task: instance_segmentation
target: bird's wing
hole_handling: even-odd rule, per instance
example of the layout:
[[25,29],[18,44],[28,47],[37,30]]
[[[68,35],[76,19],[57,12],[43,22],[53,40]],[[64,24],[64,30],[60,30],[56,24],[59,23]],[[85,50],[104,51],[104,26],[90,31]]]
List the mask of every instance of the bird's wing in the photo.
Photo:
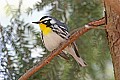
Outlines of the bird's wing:
[[52,28],[53,32],[55,32],[56,33],[64,39],[68,39],[69,35],[68,28],[66,24],[61,22],[58,20],[54,18],[54,19],[56,22],[56,23],[51,25],[50,27]]
[[67,40],[69,36],[69,34],[66,28],[62,26],[55,24],[53,25],[51,26],[53,27],[51,27],[53,31],[54,32],[64,39],[66,39]]

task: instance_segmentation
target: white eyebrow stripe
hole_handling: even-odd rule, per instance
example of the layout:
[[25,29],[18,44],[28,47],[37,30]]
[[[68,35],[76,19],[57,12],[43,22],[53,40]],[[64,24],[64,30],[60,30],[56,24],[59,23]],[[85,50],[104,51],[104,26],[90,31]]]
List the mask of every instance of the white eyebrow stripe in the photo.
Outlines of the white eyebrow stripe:
[[48,20],[52,19],[48,17],[49,18],[42,19],[40,22],[47,20]]
[[46,18],[44,19],[43,20],[43,21],[46,20],[52,19],[50,18]]

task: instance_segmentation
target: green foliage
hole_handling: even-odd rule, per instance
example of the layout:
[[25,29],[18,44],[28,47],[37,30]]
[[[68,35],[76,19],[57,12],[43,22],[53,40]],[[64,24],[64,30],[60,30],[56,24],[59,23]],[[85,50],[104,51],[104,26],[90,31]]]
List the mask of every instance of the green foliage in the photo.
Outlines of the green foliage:
[[[51,62],[32,76],[29,80],[102,80],[111,80],[109,79],[111,78],[104,76],[108,74],[106,73],[107,65],[111,60],[110,58],[108,46],[105,31],[103,30],[98,29],[94,29],[81,36],[76,42],[79,49],[80,54],[85,61],[87,62],[88,66],[84,68],[81,68],[71,56],[69,61],[64,60],[59,57],[55,57]],[[14,15],[13,13],[12,16],[13,16],[10,21],[11,24],[6,27],[2,27],[1,36],[0,35],[1,47],[1,57],[1,65],[4,69],[0,71],[5,75],[4,79],[7,80],[17,80],[21,75],[25,73],[25,71],[29,69],[36,64],[37,64],[37,62],[41,60],[49,54],[44,54],[43,57],[33,58],[31,56],[31,49],[37,48],[35,47],[38,46],[43,46],[40,40],[39,32],[35,31],[33,26],[29,23],[25,23],[24,19],[21,19],[21,8],[22,2],[20,2],[19,9],[18,8]],[[50,10],[50,14],[60,20],[65,22],[70,27],[70,31],[71,31],[76,28],[81,27],[86,23],[90,22],[90,21],[98,19],[102,17],[102,5],[100,1],[98,0],[56,0],[58,1],[50,0],[44,0],[41,2],[37,2],[35,3],[37,4],[33,5],[33,8],[29,8],[26,10],[26,14],[29,14],[27,15],[33,14],[35,10],[40,11],[45,7],[48,6],[52,6],[52,9]],[[7,6],[7,13],[9,13],[9,9]],[[44,51],[48,53],[50,52]],[[10,46],[10,48],[7,47]]]

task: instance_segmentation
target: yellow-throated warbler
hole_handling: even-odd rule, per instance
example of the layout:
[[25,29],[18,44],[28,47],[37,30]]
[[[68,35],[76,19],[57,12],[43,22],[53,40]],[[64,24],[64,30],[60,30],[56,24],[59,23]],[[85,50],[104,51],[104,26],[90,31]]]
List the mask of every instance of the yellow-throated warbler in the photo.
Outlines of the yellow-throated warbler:
[[[49,51],[51,51],[57,48],[60,44],[61,43],[68,39],[70,35],[68,32],[68,28],[67,28],[66,24],[65,24],[61,22],[55,18],[50,16],[44,16],[37,22],[31,22],[34,23],[39,24],[41,31],[41,38],[44,45],[47,49]],[[65,48],[62,52],[61,54],[60,52],[60,56],[64,57],[62,58],[67,58],[66,54],[65,53],[67,52],[72,55],[77,62],[83,67],[87,65],[86,64],[80,56],[79,57],[78,50],[75,43],[72,43],[72,44]]]

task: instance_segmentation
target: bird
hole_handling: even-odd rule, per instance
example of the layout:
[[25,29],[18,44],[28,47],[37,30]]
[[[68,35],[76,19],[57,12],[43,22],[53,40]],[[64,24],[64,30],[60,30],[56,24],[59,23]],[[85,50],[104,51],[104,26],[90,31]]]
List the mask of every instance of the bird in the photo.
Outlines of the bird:
[[[68,39],[70,36],[70,34],[68,30],[68,26],[64,23],[60,21],[54,17],[50,16],[43,16],[39,21],[33,22],[32,23],[38,24],[40,28],[41,32],[41,38],[42,42],[47,50],[49,51],[53,51],[55,49],[59,46],[60,46],[61,43],[67,40],[68,40]],[[75,43],[75,42],[72,43],[63,50],[62,51],[59,55],[64,58],[67,59],[69,58],[67,57],[66,53],[69,53],[78,63],[78,65],[79,63],[81,67],[85,67],[87,65],[85,61],[81,58],[78,52],[78,49]]]

